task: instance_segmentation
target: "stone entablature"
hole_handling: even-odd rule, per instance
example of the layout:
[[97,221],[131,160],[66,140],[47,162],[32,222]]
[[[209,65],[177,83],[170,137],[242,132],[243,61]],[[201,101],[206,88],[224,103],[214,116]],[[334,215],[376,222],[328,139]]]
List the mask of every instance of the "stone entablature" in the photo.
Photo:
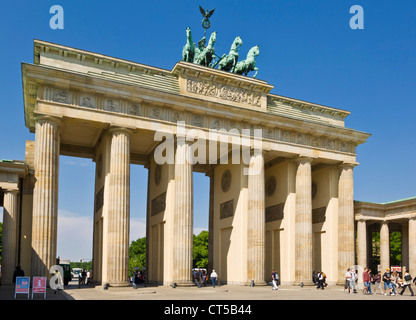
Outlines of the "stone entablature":
[[357,221],[361,220],[372,221],[391,221],[403,219],[416,218],[416,197],[412,198],[406,199],[385,203],[376,203],[357,201],[354,202],[355,220]]
[[[115,91],[116,84],[100,79],[88,76],[76,74],[68,75],[70,71],[58,70],[47,67],[23,64],[23,72],[28,75],[24,77],[25,107],[26,124],[33,132],[34,128],[34,114],[38,103],[52,103],[56,106],[74,107],[98,111],[103,111],[147,119],[158,122],[176,124],[177,121],[185,121],[187,126],[209,129],[224,129],[228,131],[234,128],[238,130],[245,129],[262,129],[264,141],[277,142],[292,145],[305,146],[314,150],[318,149],[355,155],[355,147],[364,142],[369,135],[350,129],[338,126],[326,125],[310,121],[276,115],[256,107],[258,110],[229,106],[218,103],[210,103],[189,97],[185,99],[181,96],[169,93],[154,95],[147,89],[127,86],[120,83],[120,90]],[[72,79],[69,84],[65,77]]]
[[264,81],[234,74],[181,61],[177,63],[171,71],[86,51],[42,41],[35,40],[35,48],[34,63],[37,64],[88,75],[114,81],[195,97],[215,102],[247,108],[258,109],[283,116],[292,117],[308,121],[312,121],[344,127],[344,120],[350,113],[346,111],[269,93],[273,86]]
[[133,100],[128,100],[116,97],[108,96],[101,93],[98,94],[90,91],[82,91],[50,86],[44,86],[39,94],[37,102],[52,102],[57,106],[73,106],[144,118],[159,121],[168,122],[176,124],[179,121],[184,121],[187,126],[198,127],[204,129],[213,129],[218,130],[223,128],[228,131],[235,128],[241,132],[242,129],[250,129],[253,135],[253,129],[263,129],[263,138],[267,140],[316,148],[345,153],[355,154],[356,144],[346,139],[341,139],[335,136],[331,137],[329,134],[325,136],[301,131],[294,128],[280,126],[272,127],[259,125],[258,122],[251,123],[247,120],[243,122],[239,122],[229,119],[223,118],[219,115],[215,116],[214,111],[209,114],[189,110],[185,111],[179,110],[174,107],[164,104],[156,105],[150,101],[145,101],[141,99]]

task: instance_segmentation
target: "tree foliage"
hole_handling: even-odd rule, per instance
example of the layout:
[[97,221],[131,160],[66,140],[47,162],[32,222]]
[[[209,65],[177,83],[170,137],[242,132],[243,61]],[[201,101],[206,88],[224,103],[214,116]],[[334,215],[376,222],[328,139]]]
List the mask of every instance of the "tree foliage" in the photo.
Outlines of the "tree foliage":
[[[193,234],[193,266],[199,268],[207,268],[208,264],[208,231],[203,231],[197,236]],[[135,268],[143,269],[142,268],[146,267],[146,237],[137,239],[130,244],[129,251],[129,270],[130,274]]]
[[208,264],[208,235],[209,235],[208,231],[203,231],[198,235],[199,236],[193,235],[193,266],[197,268],[207,268]]
[[138,268],[142,269],[142,268],[146,267],[146,237],[144,237],[136,240],[137,241],[132,241],[129,248],[129,273],[130,273],[135,269],[133,268]]

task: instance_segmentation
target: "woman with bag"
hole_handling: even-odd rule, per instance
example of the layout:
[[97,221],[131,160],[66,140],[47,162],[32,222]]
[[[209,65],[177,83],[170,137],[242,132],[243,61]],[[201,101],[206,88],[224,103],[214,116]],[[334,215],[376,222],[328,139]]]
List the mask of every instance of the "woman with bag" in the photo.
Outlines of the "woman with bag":
[[404,291],[408,286],[411,294],[411,296],[415,296],[414,295],[413,291],[411,287],[412,279],[411,275],[409,274],[409,270],[406,270],[403,279],[403,288],[401,292],[400,291],[400,295],[403,295]]

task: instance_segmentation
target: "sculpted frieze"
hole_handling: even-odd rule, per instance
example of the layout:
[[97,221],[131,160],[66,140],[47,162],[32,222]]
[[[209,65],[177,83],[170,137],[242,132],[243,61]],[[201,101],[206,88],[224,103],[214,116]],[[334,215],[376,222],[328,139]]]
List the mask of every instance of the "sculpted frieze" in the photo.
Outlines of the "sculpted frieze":
[[[173,123],[184,121],[188,125],[214,130],[219,130],[224,129],[228,131],[235,130],[249,129],[252,134],[255,127],[249,122],[239,122],[232,119],[224,119],[210,115],[198,114],[188,110],[184,111],[180,111],[164,106],[159,105],[155,106],[150,103],[143,103],[137,101],[106,97],[101,94],[73,91],[69,89],[64,89],[45,86],[43,89],[43,94],[38,98],[61,103],[76,105],[85,108],[101,110],[158,120],[167,121]],[[320,136],[310,133],[307,134],[290,129],[290,130],[261,125],[256,127],[262,130],[264,140],[265,139],[329,150],[338,151],[348,153],[355,153],[356,146],[352,142],[328,138],[324,136]],[[219,97],[226,97],[233,100],[232,96],[238,92],[233,89],[243,90],[239,93],[247,99],[247,94],[244,89],[233,88],[228,95],[223,92],[227,86],[213,83],[206,81],[188,79],[188,89],[202,94],[209,95],[213,94]],[[32,94],[33,89],[30,96],[36,96],[36,92]]]
[[228,85],[215,83],[216,82],[207,81],[190,77],[187,77],[187,91],[193,93],[200,95],[219,98],[223,100],[235,102],[245,104],[249,104],[254,106],[261,107],[261,94],[256,92],[251,91],[246,89],[234,87]]

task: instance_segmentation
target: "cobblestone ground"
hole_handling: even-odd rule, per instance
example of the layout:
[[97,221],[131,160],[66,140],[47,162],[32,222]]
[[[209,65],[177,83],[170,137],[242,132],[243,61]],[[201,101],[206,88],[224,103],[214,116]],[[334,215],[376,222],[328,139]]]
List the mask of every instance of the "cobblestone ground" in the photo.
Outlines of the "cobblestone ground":
[[[101,286],[92,286],[84,285],[80,288],[72,281],[64,290],[56,293],[48,287],[46,300],[183,300],[187,301],[192,300],[196,301],[217,300],[315,300],[352,300],[369,301],[376,300],[387,301],[410,300],[416,301],[416,296],[411,296],[408,288],[404,295],[386,296],[379,293],[371,295],[364,295],[360,290],[355,294],[344,293],[342,287],[336,286],[330,286],[323,290],[312,287],[306,287],[280,286],[277,291],[273,291],[271,286],[230,286],[226,285],[213,287],[178,287],[174,288],[159,286],[150,287],[138,286],[136,290],[132,287],[110,288],[106,290]],[[14,287],[10,286],[0,286],[0,300],[14,300]],[[27,300],[27,296],[18,294],[16,300]],[[35,294],[34,300],[43,300],[43,295]]]

